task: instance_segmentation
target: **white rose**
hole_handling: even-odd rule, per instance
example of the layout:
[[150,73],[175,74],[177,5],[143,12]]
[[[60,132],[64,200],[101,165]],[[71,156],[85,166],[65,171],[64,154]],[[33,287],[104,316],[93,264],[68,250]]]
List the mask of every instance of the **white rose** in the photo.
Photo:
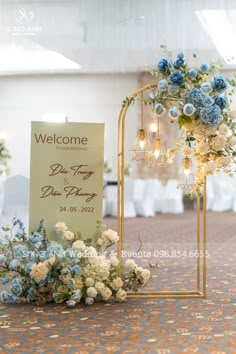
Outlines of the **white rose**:
[[209,146],[207,142],[201,141],[200,143],[199,141],[196,145],[196,152],[200,154],[205,154],[209,152]]
[[127,259],[125,263],[125,266],[130,269],[132,270],[137,266],[136,262],[132,259]]
[[64,231],[63,234],[63,238],[69,241],[75,240],[74,239],[74,233],[73,233],[70,231]]
[[186,145],[183,149],[183,154],[187,156],[192,155],[193,151],[190,147]]
[[117,243],[119,241],[119,237],[116,231],[109,229],[105,231],[104,231],[102,235],[103,239],[107,241],[109,241],[109,243]]
[[219,136],[214,137],[212,140],[211,145],[214,150],[219,151],[217,150],[222,150],[225,146],[225,142],[224,137],[219,135]]
[[119,261],[117,257],[112,257],[110,260],[111,265],[115,267],[117,267],[119,265]]
[[57,222],[55,226],[56,231],[57,233],[66,231],[68,228],[64,222]]
[[86,292],[86,293],[88,297],[95,298],[97,295],[97,290],[93,287],[89,287]]
[[230,156],[224,156],[220,157],[217,157],[215,162],[216,166],[217,167],[219,168],[228,166],[231,161],[231,160]]
[[120,302],[125,301],[127,297],[127,292],[125,290],[119,289],[119,290],[116,294],[116,300]]
[[42,262],[40,262],[40,263],[32,265],[32,269],[30,274],[33,279],[37,282],[39,283],[40,281],[45,279],[49,270],[46,264]]
[[85,283],[86,286],[89,287],[93,287],[94,285],[94,280],[91,278],[86,278]]
[[194,133],[193,135],[196,140],[201,142],[202,141],[205,139],[204,135],[198,133]]
[[172,163],[175,157],[175,151],[172,149],[168,149],[166,154],[167,158],[167,163],[170,163],[168,164]]
[[229,133],[229,129],[227,125],[225,124],[221,124],[218,129],[220,134],[224,136],[225,136]]
[[97,244],[98,246],[102,246],[104,242],[102,238],[98,238],[97,240]]
[[104,300],[106,301],[110,299],[112,295],[112,291],[107,287],[103,288],[101,291],[101,295],[103,299]]
[[102,290],[103,288],[104,290],[105,286],[102,282],[96,282],[95,285],[95,289],[99,292],[103,291]]
[[91,297],[86,297],[85,299],[85,303],[88,305],[92,305],[94,303],[94,299]]
[[150,271],[147,269],[143,269],[141,272],[142,277],[144,281],[145,284],[150,278]]
[[236,137],[234,136],[230,138],[228,142],[228,144],[231,148],[232,147],[236,145]]
[[212,161],[208,162],[208,163],[204,165],[203,170],[204,175],[210,175],[214,174],[215,169],[216,167],[214,162]]
[[97,252],[95,248],[92,246],[88,246],[90,247],[86,247],[86,249],[85,256],[88,257],[95,258],[97,256]]
[[78,251],[82,252],[85,251],[86,247],[83,241],[79,240],[75,241],[72,246],[72,247]]
[[111,285],[114,290],[118,290],[119,289],[123,286],[123,282],[121,278],[117,277],[119,278],[117,278],[113,280]]
[[47,260],[43,262],[46,266],[50,266],[51,267],[55,264],[56,260],[56,256],[55,255],[51,257]]

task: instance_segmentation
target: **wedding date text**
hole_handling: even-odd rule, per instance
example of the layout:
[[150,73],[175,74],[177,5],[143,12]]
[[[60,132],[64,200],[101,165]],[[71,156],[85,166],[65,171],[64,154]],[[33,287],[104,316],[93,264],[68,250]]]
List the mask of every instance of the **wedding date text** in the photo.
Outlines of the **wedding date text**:
[[72,212],[70,213],[82,212],[93,213],[94,211],[94,207],[88,206],[75,207],[73,206],[70,207],[60,206],[59,209],[60,212]]

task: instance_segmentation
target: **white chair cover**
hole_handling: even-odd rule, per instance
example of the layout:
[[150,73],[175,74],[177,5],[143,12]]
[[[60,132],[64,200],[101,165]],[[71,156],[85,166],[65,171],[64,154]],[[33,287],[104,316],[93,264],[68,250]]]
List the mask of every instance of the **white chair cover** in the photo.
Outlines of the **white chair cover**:
[[135,207],[137,214],[138,215],[146,217],[151,217],[155,216],[154,199],[154,180],[150,179],[143,180],[141,179],[136,179],[134,182],[134,194],[133,198],[134,198]]
[[162,212],[165,213],[172,213],[174,214],[183,213],[184,209],[183,200],[183,191],[179,189],[177,189],[177,184],[176,180],[169,180],[166,187],[166,195],[164,200],[163,201],[163,205]]
[[166,186],[161,184],[160,180],[154,180],[154,191],[153,189],[154,197],[154,209],[156,213],[164,211],[163,210],[163,201],[165,200],[166,196]]
[[[136,212],[133,198],[134,192],[134,180],[129,178],[126,178],[124,182],[125,183],[124,190],[125,199],[124,200],[124,217],[127,218],[132,218],[137,216]],[[118,215],[117,204],[117,186],[116,188],[116,198],[115,198],[112,200],[110,205],[111,205],[110,215],[114,217],[117,217]]]
[[214,182],[215,186],[214,190],[215,196],[214,201],[212,205],[212,211],[219,212],[228,211],[233,210],[233,182],[231,178],[225,175],[217,175],[219,176],[215,176]]

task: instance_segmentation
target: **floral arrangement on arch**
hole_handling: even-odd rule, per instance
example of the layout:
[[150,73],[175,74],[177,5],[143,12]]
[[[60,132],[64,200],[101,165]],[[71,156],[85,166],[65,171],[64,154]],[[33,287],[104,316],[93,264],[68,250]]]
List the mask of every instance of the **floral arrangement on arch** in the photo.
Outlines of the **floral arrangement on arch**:
[[138,266],[133,259],[127,259],[123,267],[116,256],[107,256],[107,248],[117,243],[119,239],[117,232],[110,230],[105,230],[101,223],[97,223],[97,232],[93,239],[83,240],[80,234],[69,231],[65,223],[59,221],[55,226],[56,230],[67,245],[63,246],[57,242],[48,240],[42,221],[40,222],[38,230],[27,237],[24,226],[20,220],[15,218],[11,228],[7,226],[2,228],[3,233],[0,237],[0,282],[9,289],[1,291],[0,298],[3,303],[14,303],[27,302],[42,305],[49,302],[61,303],[65,301],[70,308],[83,301],[88,305],[100,300],[107,301],[113,299],[119,302],[125,301],[129,290],[137,291],[143,287],[150,278],[150,271]]
[[5,141],[4,139],[0,139],[0,174],[7,169],[9,159],[11,158],[10,154],[6,146]]
[[[168,49],[166,45],[161,46],[167,56],[159,61],[154,69],[149,68],[151,75],[158,79],[157,89],[150,89],[149,94],[142,102],[153,106],[157,119],[167,119],[167,114],[171,123],[177,124],[181,132],[180,136],[173,147],[167,150],[167,159],[168,163],[172,163],[177,153],[182,150],[183,155],[188,157],[192,155],[195,157],[198,173],[195,191],[199,192],[200,188],[204,181],[204,176],[218,172],[233,173],[232,163],[236,154],[236,116],[229,110],[236,84],[235,78],[226,78],[219,73],[221,67],[220,63],[203,63],[198,66],[196,65],[189,67],[186,62],[183,53],[179,53],[173,61],[172,54]],[[127,99],[123,101],[123,106],[134,102],[135,98]],[[196,63],[197,53],[192,53]]]

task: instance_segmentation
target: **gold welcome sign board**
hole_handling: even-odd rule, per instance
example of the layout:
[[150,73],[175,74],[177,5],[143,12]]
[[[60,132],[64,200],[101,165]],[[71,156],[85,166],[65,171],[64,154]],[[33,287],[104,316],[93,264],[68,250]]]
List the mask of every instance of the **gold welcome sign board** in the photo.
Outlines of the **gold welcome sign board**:
[[35,231],[39,225],[39,221],[43,219],[49,238],[59,241],[61,238],[55,233],[54,226],[58,221],[65,222],[71,231],[80,232],[86,236],[91,236],[95,233],[97,220],[102,218],[103,171],[104,151],[104,124],[96,123],[58,123],[32,122],[31,131],[31,160],[30,183],[30,208],[29,231]]

